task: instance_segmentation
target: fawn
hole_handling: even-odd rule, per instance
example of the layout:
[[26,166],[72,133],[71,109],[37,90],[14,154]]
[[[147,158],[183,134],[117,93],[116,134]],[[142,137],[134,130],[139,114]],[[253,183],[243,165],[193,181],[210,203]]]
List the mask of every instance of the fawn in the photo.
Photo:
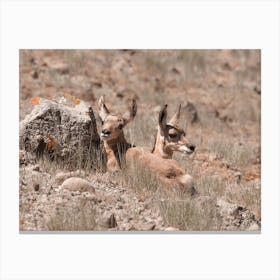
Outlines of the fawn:
[[99,100],[98,109],[99,114],[102,124],[101,139],[103,140],[107,156],[107,171],[114,171],[123,168],[123,162],[131,163],[135,162],[139,167],[147,169],[155,175],[162,183],[166,187],[178,186],[192,195],[196,193],[196,191],[193,186],[193,180],[191,176],[185,173],[175,160],[169,159],[164,159],[147,151],[141,147],[134,147],[129,143],[126,140],[124,136],[123,129],[129,122],[133,120],[137,112],[136,100],[132,100],[131,106],[127,112],[122,115],[112,115],[105,104],[103,95]]

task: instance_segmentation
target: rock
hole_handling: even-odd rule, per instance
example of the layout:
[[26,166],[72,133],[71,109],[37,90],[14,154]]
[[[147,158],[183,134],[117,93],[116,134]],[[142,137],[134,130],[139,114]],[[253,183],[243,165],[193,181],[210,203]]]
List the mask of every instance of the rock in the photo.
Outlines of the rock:
[[40,170],[40,169],[39,165],[35,165],[32,169],[34,171],[35,171],[39,172]]
[[110,228],[114,228],[118,226],[116,225],[118,225],[114,214],[112,213],[109,217],[106,222],[107,227]]
[[26,164],[26,155],[24,150],[20,150],[19,153],[19,164],[22,165]]
[[85,176],[85,172],[81,170],[77,170],[73,172],[59,172],[55,175],[54,182],[55,185],[61,185],[67,178],[81,176]]
[[32,76],[34,79],[38,79],[39,78],[39,74],[38,71],[34,71],[32,74]]
[[104,170],[106,159],[106,155],[103,144],[101,142],[97,130],[95,118],[93,110],[88,108],[85,103],[80,101],[73,107],[65,105],[63,99],[56,101],[49,100],[41,98],[33,99],[35,106],[32,112],[28,115],[20,123],[20,148],[37,156],[48,155],[50,159],[55,159],[67,165],[68,168],[83,167],[87,166]]
[[115,214],[109,211],[105,211],[99,218],[98,216],[97,222],[101,229],[107,229],[114,228],[118,226],[116,219]]
[[250,231],[259,231],[260,230],[260,226],[256,223],[252,224],[248,229]]
[[179,229],[174,227],[168,227],[163,230],[165,231],[179,231]]
[[156,224],[154,223],[148,223],[148,224],[137,222],[139,223],[133,223],[130,228],[129,230],[133,230],[146,231],[151,231],[155,229],[156,228]]
[[95,190],[92,184],[91,184],[87,181],[81,178],[76,177],[73,177],[66,179],[61,186],[63,189],[67,189],[71,191],[75,191],[84,192],[94,193],[95,191]]
[[220,215],[222,219],[222,225],[223,229],[230,230],[249,230],[251,226],[255,224],[260,225],[260,221],[258,220],[257,219],[253,213],[244,207],[237,205],[238,204],[228,202],[221,199],[217,201],[217,207]]

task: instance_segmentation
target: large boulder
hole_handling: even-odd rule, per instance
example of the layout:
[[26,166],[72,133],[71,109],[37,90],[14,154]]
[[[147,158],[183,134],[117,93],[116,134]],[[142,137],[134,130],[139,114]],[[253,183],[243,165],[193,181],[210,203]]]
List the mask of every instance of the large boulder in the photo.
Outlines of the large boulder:
[[38,157],[46,156],[52,160],[55,160],[70,168],[83,167],[91,167],[104,170],[106,159],[106,155],[103,144],[100,139],[97,129],[96,122],[93,110],[84,103],[78,99],[74,99],[69,102],[64,98],[57,100],[50,100],[36,97],[33,101],[35,105],[33,111],[20,122],[20,148]]

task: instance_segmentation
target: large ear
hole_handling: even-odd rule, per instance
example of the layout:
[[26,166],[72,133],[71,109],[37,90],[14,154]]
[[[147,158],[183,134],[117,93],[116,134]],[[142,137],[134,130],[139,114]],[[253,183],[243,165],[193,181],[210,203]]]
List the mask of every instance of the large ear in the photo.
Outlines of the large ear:
[[171,125],[175,125],[178,124],[180,118],[181,104],[179,104],[179,105],[176,112],[175,113],[169,122]]
[[166,126],[167,122],[166,124],[167,116],[167,106],[168,106],[166,103],[160,111],[159,114],[158,122],[161,132],[162,135],[165,135]]
[[137,111],[137,106],[136,101],[137,100],[133,99],[131,105],[129,109],[126,113],[123,114],[124,123],[125,125],[129,123],[129,122],[133,120],[136,115]]
[[98,105],[98,111],[100,119],[103,121],[105,120],[106,116],[110,114],[110,113],[104,102],[105,102],[104,100],[104,96],[102,95],[99,100]]

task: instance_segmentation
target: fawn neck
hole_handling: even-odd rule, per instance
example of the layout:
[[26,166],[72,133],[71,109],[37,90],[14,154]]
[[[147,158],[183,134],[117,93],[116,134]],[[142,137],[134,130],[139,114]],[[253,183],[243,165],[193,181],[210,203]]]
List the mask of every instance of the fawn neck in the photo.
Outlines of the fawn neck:
[[172,150],[167,148],[166,145],[164,136],[160,134],[160,129],[158,129],[158,130],[154,147],[153,151],[153,155],[154,154],[161,157],[165,159],[171,159],[173,155],[173,151]]
[[108,140],[104,141],[104,145],[108,159],[109,160],[116,160],[116,163],[117,161],[119,167],[121,167],[124,159],[125,159],[125,154],[127,150],[127,149],[131,147],[131,144],[128,143],[125,138],[123,132],[121,132],[121,133],[117,138],[110,140]]

